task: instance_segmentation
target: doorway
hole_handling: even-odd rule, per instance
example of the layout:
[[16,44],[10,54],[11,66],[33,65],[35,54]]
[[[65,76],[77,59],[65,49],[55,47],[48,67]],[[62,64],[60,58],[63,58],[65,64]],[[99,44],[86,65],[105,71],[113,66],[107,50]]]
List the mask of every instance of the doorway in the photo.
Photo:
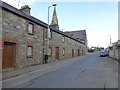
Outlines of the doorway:
[[78,48],[78,56],[80,56],[80,50]]
[[72,49],[72,57],[74,57],[74,49]]
[[56,50],[55,59],[58,59],[59,61],[59,47],[56,47]]
[[15,61],[16,57],[16,43],[6,42],[4,42],[3,46],[4,44],[3,49],[3,56],[2,61],[3,59],[2,64],[2,68],[3,70],[7,69],[14,68]]

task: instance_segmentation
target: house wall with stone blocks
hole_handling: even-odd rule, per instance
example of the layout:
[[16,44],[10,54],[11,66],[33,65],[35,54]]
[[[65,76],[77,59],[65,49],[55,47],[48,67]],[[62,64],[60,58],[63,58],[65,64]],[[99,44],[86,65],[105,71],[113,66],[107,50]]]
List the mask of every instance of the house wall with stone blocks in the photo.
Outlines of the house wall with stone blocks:
[[[82,44],[73,40],[69,38],[59,34],[55,32],[52,32],[52,38],[50,40],[50,46],[52,49],[52,55],[50,57],[51,61],[54,60],[55,60],[55,51],[56,53],[55,48],[58,47],[59,47],[59,51],[60,59],[63,59],[72,57],[72,49],[74,49],[74,56],[78,56],[78,48],[80,50],[80,54],[81,52]],[[65,51],[63,56],[63,48]],[[63,43],[63,39],[64,37],[64,41]]]
[[[17,53],[17,55],[15,63],[15,67],[22,67],[31,65],[35,64],[42,63],[43,55],[42,51],[43,49],[43,27],[34,23],[34,35],[32,35],[28,34],[27,29],[27,23],[32,21],[30,21],[25,19],[8,11],[4,10],[2,12],[3,15],[2,20],[3,21],[2,24],[3,29],[2,34],[3,42],[7,41],[10,42],[16,42],[18,44],[17,49],[16,55]],[[27,46],[28,44],[32,44],[34,48],[34,50],[33,54],[34,54],[33,58],[28,58],[26,54],[27,54]]]
[[[14,67],[12,68],[20,68],[29,66],[38,64],[42,64],[44,60],[44,56],[46,51],[46,40],[47,24],[31,16],[26,14],[19,10],[5,3],[3,3],[2,14],[2,51],[4,51],[4,43],[7,42],[14,43],[16,44],[15,51],[16,54],[15,55]],[[59,49],[59,60],[60,60],[73,57],[72,55],[74,52],[74,57],[75,57],[86,54],[84,52],[85,44],[68,35],[64,34],[64,33],[53,28],[50,28],[52,33],[52,37],[49,42],[49,46],[51,49],[51,53],[52,53],[49,57],[49,62],[52,62],[56,60],[56,47],[60,48]],[[31,23],[34,25],[34,30],[33,34],[29,34],[27,30],[28,30],[28,24]],[[29,44],[31,46],[32,46],[33,51],[32,52],[33,57],[28,57],[27,54]],[[72,53],[72,48],[75,51],[73,52]],[[80,53],[78,56],[78,49]],[[64,56],[63,53],[63,48],[64,50]],[[64,43],[63,40],[63,36],[64,38]]]

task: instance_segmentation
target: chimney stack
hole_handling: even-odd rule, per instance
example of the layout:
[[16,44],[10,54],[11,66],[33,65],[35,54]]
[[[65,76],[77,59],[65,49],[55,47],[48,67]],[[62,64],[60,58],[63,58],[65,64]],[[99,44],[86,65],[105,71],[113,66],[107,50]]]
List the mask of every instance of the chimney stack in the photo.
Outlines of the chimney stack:
[[23,6],[22,6],[20,10],[24,12],[29,15],[30,15],[30,12],[31,8],[27,5]]

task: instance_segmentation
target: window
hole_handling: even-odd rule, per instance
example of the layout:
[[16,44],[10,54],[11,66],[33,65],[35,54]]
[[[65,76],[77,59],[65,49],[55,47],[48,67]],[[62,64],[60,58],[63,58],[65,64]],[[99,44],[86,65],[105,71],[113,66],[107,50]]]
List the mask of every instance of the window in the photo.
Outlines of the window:
[[71,49],[69,49],[69,55],[71,55]]
[[34,34],[34,24],[30,23],[28,23],[28,30],[27,30],[29,34]]
[[62,51],[64,57],[65,53],[65,49],[63,47],[63,53]]
[[52,56],[52,49],[53,48],[49,47],[49,55]]
[[65,37],[63,35],[63,42],[65,42]]
[[27,53],[27,57],[33,57],[33,46],[29,45],[28,46]]

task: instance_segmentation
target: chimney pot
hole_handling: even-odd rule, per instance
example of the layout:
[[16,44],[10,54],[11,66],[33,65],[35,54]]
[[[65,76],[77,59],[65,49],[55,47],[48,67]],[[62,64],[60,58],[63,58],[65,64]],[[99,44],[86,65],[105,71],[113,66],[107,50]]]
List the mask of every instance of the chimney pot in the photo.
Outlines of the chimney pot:
[[20,10],[24,12],[29,15],[30,15],[30,12],[31,8],[27,5],[23,6],[22,6]]

